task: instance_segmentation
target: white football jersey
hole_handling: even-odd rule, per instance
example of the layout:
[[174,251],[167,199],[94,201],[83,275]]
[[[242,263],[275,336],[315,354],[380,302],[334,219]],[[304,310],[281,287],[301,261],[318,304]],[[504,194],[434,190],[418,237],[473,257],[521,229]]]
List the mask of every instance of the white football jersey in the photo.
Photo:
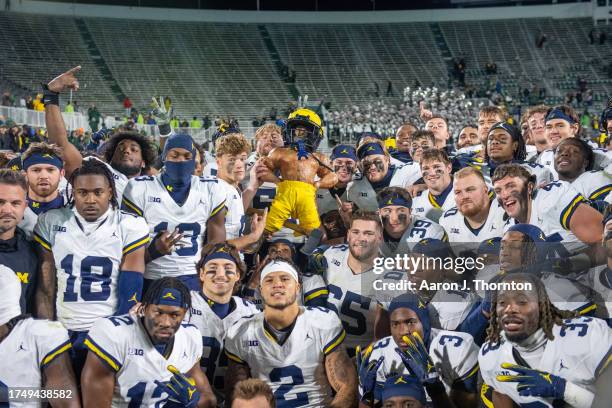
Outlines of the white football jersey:
[[230,240],[242,236],[244,231],[246,217],[242,200],[241,192],[236,187],[231,185],[222,179],[218,179],[219,185],[226,193],[226,201],[225,206],[227,210],[225,218],[226,240]]
[[208,219],[224,209],[226,202],[226,193],[219,183],[218,179],[192,176],[189,194],[184,204],[180,207],[172,198],[159,176],[144,176],[131,179],[125,189],[123,205],[131,211],[144,217],[148,224],[151,241],[161,231],[165,230],[171,232],[177,228],[183,235],[182,239],[177,243],[175,251],[170,254],[155,259],[146,264],[145,279],[157,279],[168,276],[174,277],[197,274],[195,266],[200,257],[200,251],[203,245]]
[[586,286],[578,280],[556,274],[552,272],[546,272],[542,271],[540,278],[545,285],[546,291],[552,303],[558,308],[564,310],[571,310],[583,314],[590,312],[597,307],[592,300],[596,297],[591,288]]
[[443,227],[447,234],[449,242],[453,244],[453,249],[464,250],[477,250],[481,242],[485,241],[489,239],[502,236],[505,222],[504,219],[505,212],[497,200],[493,198],[490,202],[489,212],[485,223],[478,229],[471,228],[463,215],[456,206],[447,210],[439,220],[439,224]]
[[[532,368],[550,373],[561,377],[583,388],[594,391],[594,384],[599,374],[599,370],[605,367],[608,360],[612,339],[611,330],[604,321],[596,318],[580,317],[564,321],[564,326],[555,325],[553,329],[554,340],[547,340],[540,363]],[[525,406],[530,403],[534,404],[541,403],[537,406],[553,407],[552,400],[539,397],[523,397],[518,394],[516,382],[500,382],[496,380],[496,375],[513,375],[517,373],[501,367],[502,363],[520,364],[514,357],[512,343],[503,340],[499,343],[493,345],[489,342],[485,342],[481,348],[478,359],[483,382],[496,391],[509,397],[518,404]]]
[[[316,200],[317,208],[319,215],[321,215],[334,210],[338,210],[338,204],[335,198],[332,193],[329,189],[319,189],[316,193]],[[348,188],[341,193],[340,197],[343,202],[348,202]]]
[[608,194],[612,191],[612,176],[603,171],[589,171],[582,174],[571,183],[572,187],[582,195],[582,196],[591,201],[598,200],[604,200]]
[[437,223],[428,219],[417,215],[412,215],[410,223],[403,235],[398,241],[395,241],[385,233],[383,244],[381,246],[381,251],[384,256],[390,257],[396,254],[405,254],[411,251],[415,244],[424,239],[438,239],[443,241],[447,241],[447,235],[444,229]]
[[411,186],[415,184],[418,180],[422,178],[420,163],[413,161],[402,165],[398,167],[394,176],[397,182],[402,184],[397,184],[398,186],[406,188]]
[[412,213],[429,219],[438,222],[442,214],[447,211],[456,206],[455,197],[453,191],[453,184],[452,180],[448,187],[438,197],[430,193],[429,189],[423,190],[414,197],[412,204]]
[[205,177],[217,177],[218,167],[215,156],[210,153],[211,152],[205,151],[205,164],[204,166],[202,175]]
[[260,313],[248,318],[243,319],[230,328],[224,344],[227,357],[237,362],[249,365],[251,377],[260,379],[269,384],[273,391],[278,408],[299,407],[319,407],[328,406],[332,399],[332,390],[327,378],[324,362],[327,355],[338,349],[346,335],[337,316],[325,308],[302,308],[289,335],[282,344],[278,343],[272,332],[267,329],[264,320],[264,313]]
[[323,253],[327,263],[327,269],[323,276],[328,288],[328,307],[337,313],[341,320],[347,335],[344,343],[347,348],[363,347],[370,343],[374,337],[374,325],[378,304],[375,294],[373,283],[378,277],[371,269],[356,276],[348,265],[349,251],[348,245],[336,245],[329,248]]
[[[431,340],[428,346],[430,356],[448,392],[454,383],[470,379],[478,374],[478,354],[479,350],[470,334],[461,332],[432,329]],[[372,351],[368,359],[372,361],[385,357],[377,372],[377,383],[381,387],[388,378],[403,375],[411,376],[412,374],[409,368],[405,366],[397,350],[398,346],[392,337],[388,336],[377,341],[373,345]],[[449,356],[447,360],[439,357]]]
[[[518,164],[527,170],[536,177],[536,184],[537,186],[549,183],[556,179],[556,173],[555,175],[551,172],[549,168],[537,163],[526,161],[518,162],[520,161],[513,161],[512,164]],[[485,183],[491,188],[493,184],[492,179],[494,172],[487,164],[482,166],[482,172],[485,179]]]
[[[2,368],[0,368],[0,388],[23,388],[27,387],[38,388],[43,388],[43,373],[45,368],[59,356],[71,348],[71,343],[69,339],[67,330],[58,321],[38,320],[31,318],[26,318],[17,322],[8,335],[0,343],[0,361],[2,361]],[[19,402],[11,401],[10,404],[2,403],[3,407],[41,407],[39,402]],[[71,396],[76,399],[76,394]]]
[[[594,160],[593,167],[594,170],[601,170],[605,168],[612,160],[612,153],[604,149],[597,148],[593,150],[593,156]],[[548,168],[552,174],[555,180],[558,179],[558,174],[554,168],[554,155],[555,153],[553,149],[548,149],[541,152],[536,162]]]
[[610,282],[610,278],[612,275],[608,270],[607,265],[602,265],[589,269],[587,273],[581,274],[578,279],[586,286],[593,289],[600,297],[605,304],[607,311],[608,319],[612,318],[612,282]]
[[[355,179],[348,184],[347,191],[347,201],[353,202],[359,209],[363,209],[369,211],[374,211],[378,210],[377,193],[372,186],[369,180],[364,175],[355,175]],[[397,186],[404,187],[410,185],[411,180],[409,177],[411,173],[407,171],[401,170],[404,166],[399,167],[390,167],[389,171],[394,172],[387,187]]]
[[168,369],[171,364],[182,373],[186,373],[199,363],[202,352],[202,337],[198,330],[192,325],[181,325],[174,336],[174,342],[170,355],[166,358],[155,348],[140,319],[134,319],[128,315],[123,315],[99,319],[93,326],[84,343],[90,351],[99,357],[106,366],[115,372],[115,385],[112,403],[111,407],[124,407],[131,406],[152,408],[162,406],[167,400],[168,396],[154,381],[165,382],[171,380],[172,374]]
[[19,228],[23,230],[26,236],[30,240],[32,240],[33,231],[36,224],[40,215],[47,211],[51,209],[55,209],[60,208],[67,206],[68,200],[65,194],[65,189],[60,191],[60,193],[53,206],[45,211],[39,211],[40,203],[28,200],[28,205],[25,210],[23,218],[18,225]]
[[192,308],[191,309],[191,316],[186,315],[186,322],[195,326],[199,331],[202,337],[203,349],[200,364],[210,383],[219,396],[223,396],[225,372],[227,368],[227,358],[222,351],[223,346],[226,335],[230,327],[242,318],[258,313],[259,311],[254,304],[236,296],[232,297],[232,310],[225,318],[221,319],[213,312],[206,299],[203,297],[201,292],[191,291]]
[[143,218],[117,210],[109,210],[99,227],[88,235],[84,231],[74,213],[77,209],[63,208],[49,211],[40,216],[34,231],[34,240],[47,250],[53,253],[57,275],[57,288],[56,307],[58,320],[69,330],[82,331],[88,330],[97,318],[113,315],[118,304],[117,291],[120,265],[125,255],[149,243],[148,229]]
[[[543,231],[547,238],[556,238],[564,243],[568,250],[575,250],[584,246],[570,230],[570,224],[571,218],[578,205],[586,202],[585,198],[572,187],[568,182],[560,181],[555,181],[535,190],[535,196],[532,200],[532,206],[529,224],[536,225]],[[509,218],[504,227],[504,232],[511,226],[518,223],[514,218]]]

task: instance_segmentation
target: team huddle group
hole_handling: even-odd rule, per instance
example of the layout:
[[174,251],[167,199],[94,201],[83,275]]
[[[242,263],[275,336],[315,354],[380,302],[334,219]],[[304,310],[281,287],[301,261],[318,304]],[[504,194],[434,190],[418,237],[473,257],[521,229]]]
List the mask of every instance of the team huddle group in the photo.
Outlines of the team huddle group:
[[[206,152],[187,135],[172,131],[164,102],[153,100],[161,138],[159,150],[138,133],[118,128],[98,156],[84,157],[69,141],[59,106],[60,93],[80,88],[75,68],[43,85],[48,142],[34,143],[0,171],[0,407],[40,406],[40,401],[24,397],[24,386],[64,392],[46,395],[52,407],[427,407],[610,407],[612,400],[610,359],[612,290],[612,153],[581,138],[579,119],[570,106],[534,106],[523,115],[520,129],[510,124],[504,111],[496,106],[482,107],[475,126],[466,125],[453,142],[445,119],[422,108],[423,124],[402,124],[391,149],[377,134],[364,134],[356,145],[335,145],[329,157],[316,151],[323,136],[323,122],[315,112],[303,107],[290,114],[284,126],[265,124],[256,131],[254,146],[234,127],[219,128]],[[406,255],[423,260],[475,258],[479,265],[460,269],[433,262],[420,262],[412,272],[394,268],[375,271],[380,259]],[[416,290],[377,290],[376,283],[415,282]],[[487,292],[474,282],[507,283],[508,289]],[[602,129],[612,128],[611,107],[602,113]]]

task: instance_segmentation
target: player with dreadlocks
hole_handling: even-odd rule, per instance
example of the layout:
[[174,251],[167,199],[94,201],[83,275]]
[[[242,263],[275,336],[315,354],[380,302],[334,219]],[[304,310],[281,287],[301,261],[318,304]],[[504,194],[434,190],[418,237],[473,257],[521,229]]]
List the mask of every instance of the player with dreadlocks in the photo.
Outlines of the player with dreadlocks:
[[[134,131],[119,131],[113,135],[105,145],[104,154],[104,159],[113,175],[116,184],[117,192],[116,198],[120,201],[124,189],[129,179],[141,175],[144,169],[148,168],[154,164],[156,157],[155,148],[141,135]],[[63,149],[64,159],[64,168],[67,176],[71,175],[73,171],[80,167],[83,157],[76,147],[68,141],[66,129],[59,105],[59,94],[68,89],[79,90],[79,82],[76,75],[82,67],[77,66],[60,75],[47,84],[43,85],[44,91],[45,117],[49,140]]]
[[127,315],[98,319],[84,342],[89,351],[82,378],[84,407],[124,406],[178,408],[215,407],[216,402],[208,381],[200,367],[203,345],[201,334],[193,325],[182,323],[192,304],[189,289],[178,278],[164,277],[151,283],[134,315]]
[[113,176],[105,164],[97,160],[82,161],[82,166],[74,171],[69,179],[73,193],[69,198],[70,206],[51,210],[40,216],[34,231],[34,240],[39,244],[41,265],[40,282],[36,295],[37,310],[39,317],[51,319],[55,317],[68,329],[73,347],[72,354],[75,370],[79,375],[86,353],[83,340],[96,319],[125,312],[140,299],[143,281],[145,248],[149,241],[147,224],[142,218],[122,212],[118,209]]
[[486,407],[513,408],[513,402],[522,406],[542,406],[551,407],[563,402],[573,407],[589,407],[597,397],[595,390],[607,374],[612,342],[612,333],[605,321],[590,317],[576,317],[575,313],[561,310],[554,306],[548,296],[545,286],[534,274],[506,274],[498,283],[498,290],[492,295],[492,311],[490,325],[487,331],[487,341],[483,344],[478,358],[484,385],[481,394]]

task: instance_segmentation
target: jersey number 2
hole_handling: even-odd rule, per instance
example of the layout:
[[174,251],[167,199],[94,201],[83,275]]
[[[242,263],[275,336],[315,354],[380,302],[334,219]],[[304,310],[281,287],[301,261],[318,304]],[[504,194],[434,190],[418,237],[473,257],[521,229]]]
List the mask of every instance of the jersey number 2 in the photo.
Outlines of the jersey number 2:
[[[290,399],[285,399],[287,393],[291,391],[294,386],[304,384],[303,374],[300,368],[294,365],[290,365],[290,366],[278,368],[274,368],[269,375],[271,382],[275,383],[281,383],[277,389],[274,393],[277,403],[277,407],[281,408],[290,407],[299,407],[307,405],[309,404],[308,395],[306,392],[300,392],[296,393],[294,398]],[[289,377],[292,381],[289,383],[282,383],[282,379]]]

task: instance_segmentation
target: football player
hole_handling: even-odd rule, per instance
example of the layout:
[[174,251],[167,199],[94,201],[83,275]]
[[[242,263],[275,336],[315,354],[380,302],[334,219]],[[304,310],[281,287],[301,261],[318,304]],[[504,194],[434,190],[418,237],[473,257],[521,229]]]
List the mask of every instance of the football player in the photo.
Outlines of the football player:
[[609,371],[610,353],[612,342],[611,330],[603,320],[589,317],[575,317],[574,313],[557,309],[550,301],[543,283],[533,274],[510,274],[503,276],[499,282],[509,284],[493,293],[491,323],[487,331],[487,341],[481,348],[478,359],[484,384],[482,395],[486,405],[504,408],[513,406],[513,402],[522,406],[533,404],[548,407],[557,406],[556,399],[574,407],[589,407],[598,396],[593,393],[599,380],[605,380],[605,372]]
[[276,402],[271,387],[265,382],[258,379],[249,379],[238,382],[234,390],[231,408],[276,408]]
[[147,222],[152,242],[146,252],[145,288],[152,280],[167,276],[178,277],[186,283],[191,290],[199,290],[200,286],[198,274],[195,268],[206,234],[208,243],[216,243],[225,241],[225,205],[227,195],[216,178],[201,178],[192,175],[195,165],[194,157],[195,149],[192,138],[184,133],[170,136],[165,144],[163,153],[164,163],[164,170],[158,176],[143,176],[130,180],[124,191],[122,206],[125,210],[144,217]]
[[132,314],[98,319],[84,342],[89,351],[81,380],[84,406],[90,407],[129,406],[140,407],[189,408],[216,407],[216,402],[214,394],[206,377],[199,366],[203,345],[200,332],[192,325],[181,323],[192,305],[189,290],[179,279],[168,277],[153,282],[146,292],[134,316]]
[[236,248],[225,243],[207,245],[202,250],[202,256],[197,266],[202,284],[201,291],[191,291],[192,307],[189,322],[198,328],[202,337],[204,350],[200,364],[216,394],[218,401],[222,401],[224,394],[224,377],[227,366],[227,357],[221,352],[227,332],[232,325],[242,318],[260,312],[254,304],[236,296],[232,296],[236,285],[245,274],[245,267]]
[[399,376],[390,378],[385,382],[382,393],[382,408],[422,408],[426,406],[427,402],[424,388],[416,378],[409,376],[403,376]]
[[405,164],[413,161],[410,152],[413,134],[418,130],[416,126],[412,123],[408,122],[400,126],[397,130],[395,136],[395,149],[389,151],[390,155],[394,158]]
[[[530,173],[535,175],[537,185],[547,184],[553,180],[551,172],[545,167],[539,164],[535,163],[526,162],[526,149],[525,142],[518,128],[504,122],[498,122],[490,128],[485,147],[485,160],[487,165],[483,171],[488,177],[492,176],[495,169],[500,165],[506,163],[518,163],[527,169]],[[488,167],[488,171],[484,170]]]
[[39,244],[40,274],[36,297],[38,317],[53,319],[57,314],[57,318],[69,331],[73,347],[75,370],[79,375],[86,352],[83,346],[83,340],[96,319],[118,313],[126,313],[140,298],[143,281],[145,245],[149,242],[147,225],[142,218],[119,211],[112,174],[101,161],[83,161],[82,167],[73,172],[70,178],[73,194],[71,206],[49,211],[40,216],[34,231],[34,239]]
[[436,223],[428,219],[415,215],[411,215],[412,199],[409,193],[404,189],[400,187],[387,187],[378,193],[379,213],[382,220],[384,228],[383,235],[384,240],[381,246],[381,251],[385,256],[390,257],[396,254],[404,254],[409,252],[411,245],[423,239],[430,238],[442,240],[447,240],[446,234],[443,228]]
[[591,201],[602,200],[612,191],[612,178],[607,172],[603,171],[592,170],[594,161],[594,156],[593,149],[583,140],[576,138],[568,138],[560,141],[555,152],[554,167],[560,180],[570,183],[582,196]]
[[[450,139],[450,135],[446,118],[439,116],[435,115],[429,118],[425,124],[425,129],[432,132],[434,136],[435,141],[434,148],[439,149],[452,149],[452,145],[448,145],[448,140]],[[446,152],[450,155],[450,150]]]
[[477,126],[478,124],[478,137],[481,144],[483,148],[486,147],[486,144],[490,129],[495,123],[504,122],[507,120],[508,116],[506,112],[501,108],[497,106],[484,106],[479,110],[478,119]]
[[355,177],[355,180],[349,183],[347,193],[348,201],[355,204],[357,208],[369,211],[376,211],[378,207],[376,198],[376,194],[385,187],[394,186],[401,186],[406,187],[412,184],[421,177],[418,173],[402,171],[407,166],[397,167],[390,164],[390,156],[383,142],[372,138],[368,138],[358,147],[357,152],[361,173],[361,177]]
[[567,248],[584,248],[584,245],[573,245],[579,241],[585,244],[601,243],[603,230],[602,225],[602,215],[587,204],[583,196],[574,189],[569,183],[561,181],[552,182],[536,190],[534,177],[522,166],[515,164],[506,164],[500,166],[496,169],[492,179],[496,196],[509,217],[506,227],[518,223],[527,223],[539,226],[549,239],[568,242]]
[[[104,158],[112,174],[116,184],[117,200],[120,202],[125,187],[129,179],[141,175],[143,170],[153,165],[156,158],[156,152],[150,143],[141,135],[133,131],[120,131],[113,135],[104,145]],[[68,141],[65,125],[59,105],[59,94],[68,89],[76,91],[79,89],[79,82],[76,75],[82,67],[77,66],[55,78],[44,87],[45,118],[49,141],[57,145],[63,149],[64,168],[67,178],[71,175],[73,171],[80,167],[83,157],[76,147]]]
[[21,314],[20,304],[21,284],[19,280],[11,270],[0,264],[0,286],[3,292],[0,302],[0,358],[2,365],[0,372],[0,400],[3,406],[32,406],[37,404],[15,401],[22,396],[9,394],[9,388],[15,388],[14,392],[22,388],[61,390],[63,395],[58,394],[48,400],[53,408],[76,408],[81,407],[76,380],[67,351],[72,347],[66,330],[61,323],[44,320],[36,320]]
[[465,153],[478,147],[481,147],[480,142],[478,136],[478,130],[476,125],[468,124],[462,128],[458,136],[456,146],[457,144],[458,153]]
[[336,314],[324,308],[298,307],[297,298],[300,284],[297,271],[288,263],[281,260],[271,260],[261,271],[260,288],[264,303],[264,311],[249,318],[243,319],[229,329],[225,344],[225,352],[230,360],[226,378],[226,388],[229,397],[236,383],[249,377],[262,379],[272,387],[278,407],[355,407],[357,402],[357,375],[354,367],[341,345],[346,334]]
[[545,105],[539,105],[528,108],[524,115],[528,125],[532,141],[538,154],[539,154],[549,148],[549,144],[546,135],[545,120],[546,114],[550,108]]
[[60,191],[60,183],[65,180],[64,175],[62,155],[62,150],[56,146],[43,143],[32,143],[24,153],[22,159],[22,167],[25,172],[28,183],[28,206],[25,211],[23,220],[19,223],[19,227],[24,231],[30,240],[39,215],[44,213],[49,210],[64,207],[66,203],[65,184],[64,191]]
[[330,158],[332,167],[339,180],[334,187],[329,189],[321,189],[317,190],[317,207],[320,215],[322,215],[338,209],[336,196],[343,201],[348,201],[347,190],[347,186],[352,180],[356,170],[357,157],[355,148],[348,145],[336,145],[332,151]]
[[444,151],[436,149],[430,149],[423,152],[419,163],[424,182],[427,188],[414,197],[413,202],[413,214],[428,218],[433,221],[437,222],[443,212],[455,207],[455,198],[452,192],[453,184],[451,174],[451,162],[448,156]]
[[253,224],[249,234],[244,234],[246,218],[240,188],[240,183],[244,179],[247,157],[250,151],[250,145],[244,135],[237,133],[227,133],[217,139],[215,151],[218,169],[217,176],[221,188],[225,190],[226,194],[225,206],[227,210],[225,220],[226,240],[239,250],[257,242],[263,233],[263,229],[265,225],[265,210],[263,216],[255,215],[252,220]]
[[418,296],[410,293],[398,296],[392,300],[389,307],[390,335],[377,341],[364,350],[363,355],[359,355],[360,363],[359,375],[362,388],[362,401],[373,398],[378,401],[384,400],[384,385],[387,380],[398,375],[403,375],[416,378],[426,390],[434,405],[449,406],[449,397],[457,407],[475,407],[477,402],[478,347],[474,343],[472,336],[463,332],[431,329],[428,307]]
[[324,281],[327,285],[328,295],[328,307],[337,313],[342,321],[347,334],[345,345],[352,357],[356,346],[364,346],[374,339],[374,324],[379,307],[378,303],[375,298],[372,283],[378,276],[372,271],[375,259],[379,257],[383,236],[383,229],[379,217],[376,213],[359,210],[353,214],[347,235],[347,244],[332,246],[324,251],[322,260]]
[[489,192],[482,172],[472,167],[465,167],[454,174],[453,191],[457,206],[447,210],[439,220],[440,224],[445,230],[448,235],[448,240],[452,243],[456,250],[475,250],[481,242],[501,235],[504,225],[504,210]]

